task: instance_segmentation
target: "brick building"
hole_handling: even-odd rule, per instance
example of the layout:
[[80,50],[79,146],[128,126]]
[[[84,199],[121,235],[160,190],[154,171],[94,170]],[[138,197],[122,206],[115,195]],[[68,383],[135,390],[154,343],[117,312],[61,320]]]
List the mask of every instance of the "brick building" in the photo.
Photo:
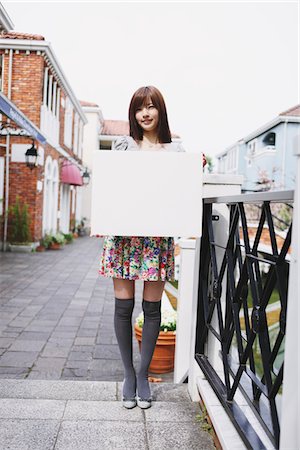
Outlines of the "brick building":
[[[0,34],[0,89],[3,99],[11,105],[16,115],[22,116],[38,134],[29,132],[20,125],[20,121],[15,122],[1,110],[0,123],[0,195],[2,199],[0,211],[0,240],[6,249],[6,229],[9,233],[5,217],[9,206],[14,204],[17,194],[23,202],[28,204],[31,221],[30,228],[33,242],[37,243],[46,233],[67,232],[81,219],[81,196],[84,188],[81,175],[84,171],[82,160],[83,127],[87,121],[82,108],[66,78],[50,44],[42,36],[17,32],[4,29]],[[25,152],[33,144],[38,150],[37,165],[32,169],[27,166],[25,160]],[[45,137],[43,141],[33,135]]]

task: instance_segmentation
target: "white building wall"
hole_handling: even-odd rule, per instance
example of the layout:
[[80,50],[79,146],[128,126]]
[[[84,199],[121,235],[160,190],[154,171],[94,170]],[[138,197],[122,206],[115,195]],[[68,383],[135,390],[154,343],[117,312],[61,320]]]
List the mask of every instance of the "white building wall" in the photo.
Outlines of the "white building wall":
[[[89,171],[91,176],[90,181],[88,185],[82,187],[81,208],[81,217],[86,218],[85,223],[88,228],[90,227],[91,207],[91,200],[92,180],[93,176],[92,172],[93,160],[93,152],[99,148],[99,135],[101,128],[102,113],[99,108],[87,108],[83,107],[84,112],[88,122],[84,127],[83,138],[83,153],[82,157],[83,165],[87,167]],[[75,215],[78,217],[78,214]]]

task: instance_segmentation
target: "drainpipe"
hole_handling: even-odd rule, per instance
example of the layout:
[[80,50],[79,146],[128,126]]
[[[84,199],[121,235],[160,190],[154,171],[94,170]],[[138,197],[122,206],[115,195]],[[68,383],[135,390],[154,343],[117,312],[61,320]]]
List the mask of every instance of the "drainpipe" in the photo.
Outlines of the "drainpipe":
[[[9,156],[10,136],[7,132],[6,139],[6,173],[5,198],[4,221],[3,245],[3,251],[6,251],[7,231],[8,220],[9,198]],[[11,99],[12,74],[12,67],[13,51],[11,48],[9,51],[9,55],[8,78],[8,90],[7,95],[8,99]],[[10,119],[8,119],[6,123],[10,123]]]

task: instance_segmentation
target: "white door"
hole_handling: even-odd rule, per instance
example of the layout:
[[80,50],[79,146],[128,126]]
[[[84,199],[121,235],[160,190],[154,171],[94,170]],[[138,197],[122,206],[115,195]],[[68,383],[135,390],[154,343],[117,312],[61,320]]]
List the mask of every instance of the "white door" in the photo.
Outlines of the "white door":
[[69,227],[70,223],[70,185],[66,184],[61,184],[61,205],[60,210],[61,214],[60,221],[60,231],[64,233],[69,233],[70,229]]

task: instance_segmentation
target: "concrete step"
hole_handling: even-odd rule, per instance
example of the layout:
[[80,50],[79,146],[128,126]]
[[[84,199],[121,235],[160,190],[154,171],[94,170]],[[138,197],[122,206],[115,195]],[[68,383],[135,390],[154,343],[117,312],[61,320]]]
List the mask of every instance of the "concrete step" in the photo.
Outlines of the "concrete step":
[[199,404],[191,401],[185,384],[175,385],[170,383],[152,384],[153,406],[146,411],[137,407],[130,410],[124,409],[120,403],[122,383],[95,381],[21,380],[1,379],[0,384],[0,449],[60,450],[145,449],[149,450],[162,449],[214,449],[211,437],[201,426],[196,417],[200,412]]

